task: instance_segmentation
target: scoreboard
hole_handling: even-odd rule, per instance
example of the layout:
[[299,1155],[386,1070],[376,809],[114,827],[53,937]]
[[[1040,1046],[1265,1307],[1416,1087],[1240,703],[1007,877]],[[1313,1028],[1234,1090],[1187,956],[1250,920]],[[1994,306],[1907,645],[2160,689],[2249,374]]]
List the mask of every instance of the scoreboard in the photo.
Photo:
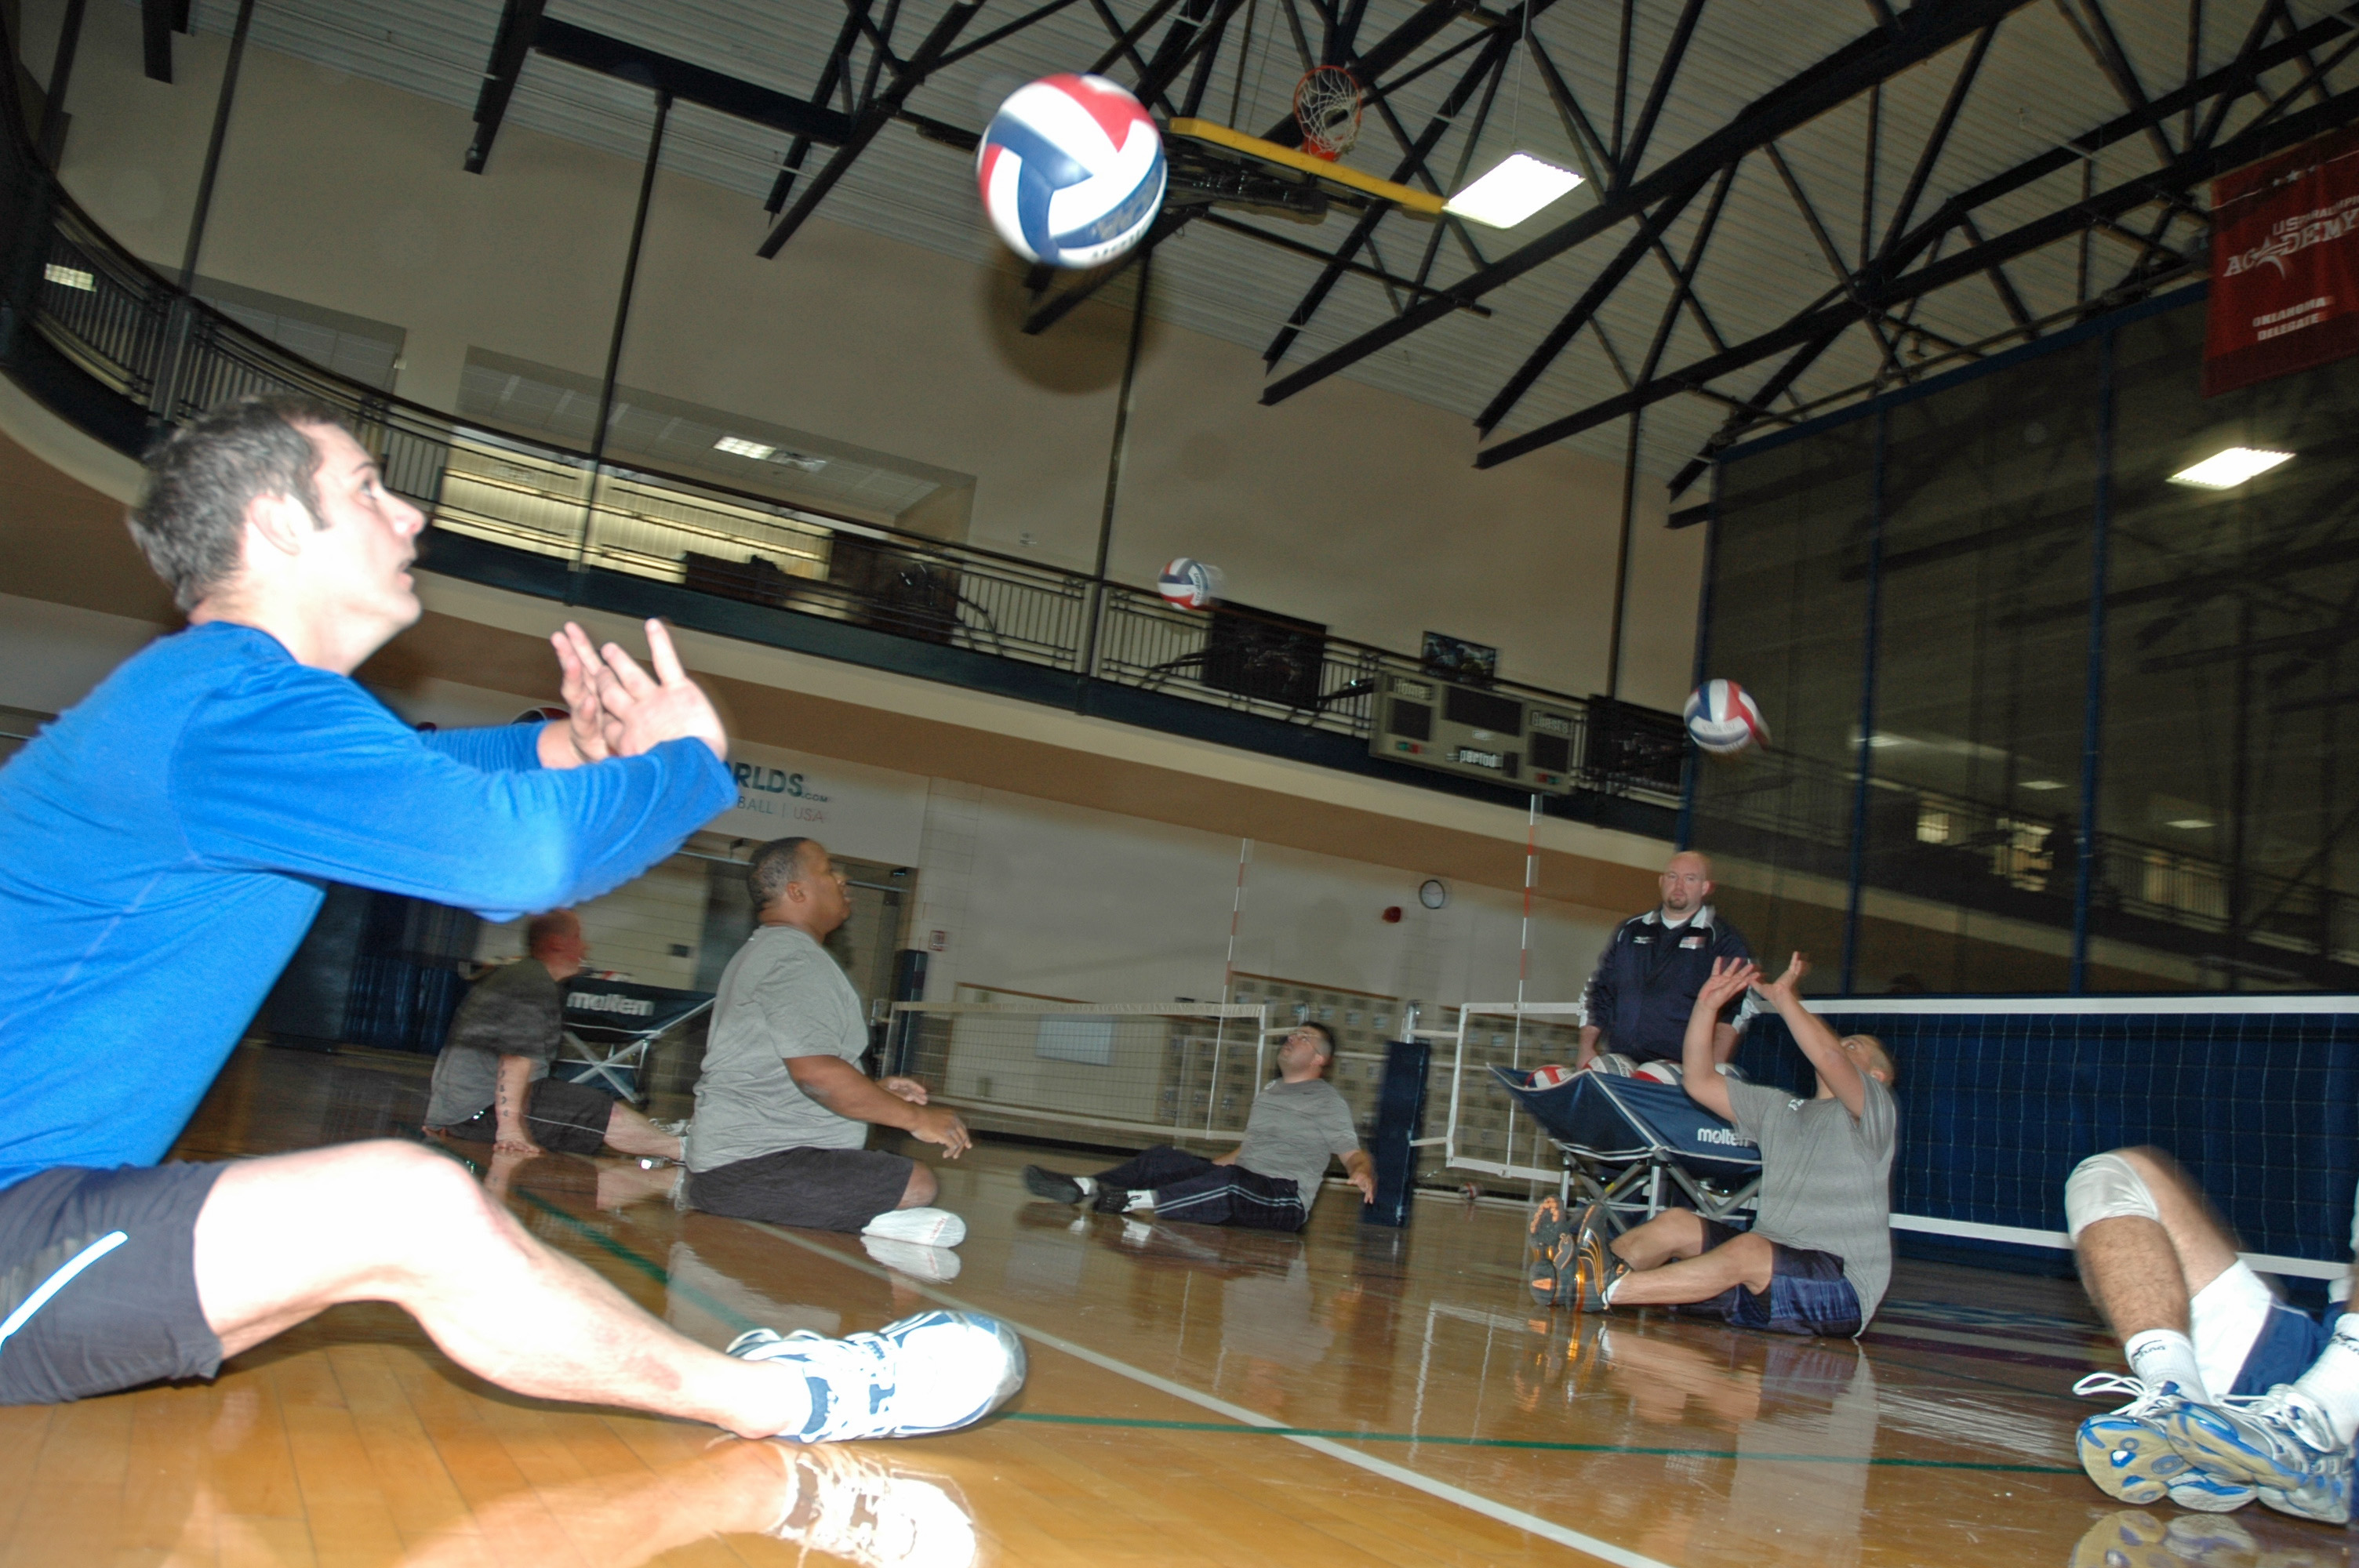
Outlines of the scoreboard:
[[1562,795],[1573,790],[1582,719],[1574,708],[1507,694],[1486,687],[1445,681],[1422,669],[1393,668],[1380,674],[1371,730],[1372,756],[1484,780],[1527,792]]

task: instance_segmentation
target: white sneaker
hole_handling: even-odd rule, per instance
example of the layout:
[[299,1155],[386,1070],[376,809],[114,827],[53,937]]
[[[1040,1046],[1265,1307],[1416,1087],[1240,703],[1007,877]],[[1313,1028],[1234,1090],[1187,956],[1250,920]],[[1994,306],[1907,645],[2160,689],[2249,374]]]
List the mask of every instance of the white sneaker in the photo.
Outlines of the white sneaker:
[[2193,1461],[2172,1439],[2171,1425],[2184,1411],[2199,1408],[2180,1393],[2175,1382],[2151,1388],[2136,1377],[2095,1372],[2075,1382],[2072,1392],[2081,1398],[2128,1395],[2130,1402],[2113,1411],[2086,1418],[2076,1434],[2078,1454],[2089,1477],[2106,1494],[2142,1507],[2168,1498],[2180,1508],[2210,1512],[2229,1512],[2254,1500],[2258,1489],[2235,1476]]
[[2189,1405],[2165,1417],[2165,1426],[2178,1448],[2217,1475],[2258,1487],[2263,1503],[2280,1511],[2331,1523],[2346,1524],[2353,1519],[2354,1456],[2351,1446],[2337,1441],[2323,1413],[2306,1402],[2291,1386],[2281,1384],[2258,1396],[2229,1396],[2211,1405]]
[[939,1207],[923,1206],[888,1211],[875,1217],[863,1227],[863,1235],[932,1247],[955,1247],[966,1238],[966,1225],[961,1217]]
[[929,1434],[968,1426],[1002,1404],[1022,1386],[1027,1369],[1026,1353],[1016,1334],[995,1319],[974,1314],[929,1310],[879,1329],[832,1340],[803,1329],[783,1336],[769,1329],[754,1329],[732,1341],[727,1355],[802,1369],[809,1379],[811,1410],[804,1426],[775,1436],[806,1443]]
[[774,1538],[871,1568],[971,1568],[977,1552],[973,1518],[952,1490],[934,1479],[896,1473],[887,1463],[855,1450],[821,1447],[800,1450],[790,1462],[798,1485],[798,1498],[770,1533]]
[[863,1236],[864,1248],[872,1260],[926,1282],[946,1282],[956,1279],[962,1269],[960,1255],[948,1248],[929,1246],[875,1236]]

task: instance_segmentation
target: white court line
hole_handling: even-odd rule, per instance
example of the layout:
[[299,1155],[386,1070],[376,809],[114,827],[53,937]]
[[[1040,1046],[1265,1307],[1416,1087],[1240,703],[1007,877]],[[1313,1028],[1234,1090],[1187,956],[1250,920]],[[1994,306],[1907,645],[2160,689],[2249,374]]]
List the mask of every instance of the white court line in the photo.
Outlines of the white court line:
[[[1288,1441],[1529,1533],[1589,1554],[1622,1568],[1670,1568],[1669,1564],[1323,1438],[1285,1432]],[[900,1274],[897,1278],[921,1294],[952,1309],[986,1314],[1008,1325],[1025,1337],[1103,1369],[1249,1426],[1283,1431],[1287,1423],[1212,1396],[1017,1321],[998,1311],[966,1302]],[[896,1273],[853,1258],[839,1250],[764,1223],[742,1220],[753,1228],[875,1278],[894,1281]]]

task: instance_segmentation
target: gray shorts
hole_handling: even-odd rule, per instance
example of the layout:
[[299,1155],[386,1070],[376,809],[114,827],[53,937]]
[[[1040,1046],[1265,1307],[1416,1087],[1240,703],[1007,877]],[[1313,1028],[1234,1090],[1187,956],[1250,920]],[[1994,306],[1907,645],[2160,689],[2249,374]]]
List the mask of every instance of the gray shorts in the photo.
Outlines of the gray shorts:
[[[0,1346],[0,1404],[54,1403],[126,1389],[160,1379],[212,1377],[218,1369],[223,1348],[201,1310],[193,1272],[193,1227],[212,1185],[225,1165],[173,1163],[155,1167],[52,1168],[0,1191],[0,1327],[16,1324]],[[19,1317],[47,1286],[53,1292],[19,1321]],[[79,1259],[85,1266],[67,1276]]]
[[898,1207],[915,1162],[905,1156],[872,1150],[800,1148],[779,1151],[687,1175],[683,1188],[687,1206],[721,1216],[809,1228],[856,1233],[876,1217]]
[[[552,1152],[593,1156],[604,1146],[606,1130],[616,1100],[597,1089],[551,1076],[534,1081],[528,1094],[525,1119],[527,1132],[538,1146]],[[495,1110],[488,1106],[473,1118],[445,1129],[451,1136],[474,1141],[495,1142],[497,1133]]]

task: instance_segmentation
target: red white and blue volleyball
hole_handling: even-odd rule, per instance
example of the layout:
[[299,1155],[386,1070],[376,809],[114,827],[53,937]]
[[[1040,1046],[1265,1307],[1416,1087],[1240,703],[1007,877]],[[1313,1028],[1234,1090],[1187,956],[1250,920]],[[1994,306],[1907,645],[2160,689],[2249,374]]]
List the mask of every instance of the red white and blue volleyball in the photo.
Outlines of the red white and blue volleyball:
[[1158,579],[1158,592],[1168,601],[1183,609],[1195,610],[1208,609],[1218,601],[1221,579],[1217,569],[1190,557],[1177,557],[1166,565]]
[[1009,96],[989,124],[978,151],[977,174],[985,210],[999,236],[1024,259],[1066,269],[1088,268],[1114,260],[1136,245],[1160,211],[1168,181],[1160,133],[1138,101],[1120,85],[1099,76],[1062,73],[1033,81]]
[[1701,749],[1716,755],[1732,755],[1757,745],[1766,747],[1769,741],[1768,728],[1753,698],[1734,680],[1714,678],[1699,687],[1685,703],[1684,717],[1688,731]]

